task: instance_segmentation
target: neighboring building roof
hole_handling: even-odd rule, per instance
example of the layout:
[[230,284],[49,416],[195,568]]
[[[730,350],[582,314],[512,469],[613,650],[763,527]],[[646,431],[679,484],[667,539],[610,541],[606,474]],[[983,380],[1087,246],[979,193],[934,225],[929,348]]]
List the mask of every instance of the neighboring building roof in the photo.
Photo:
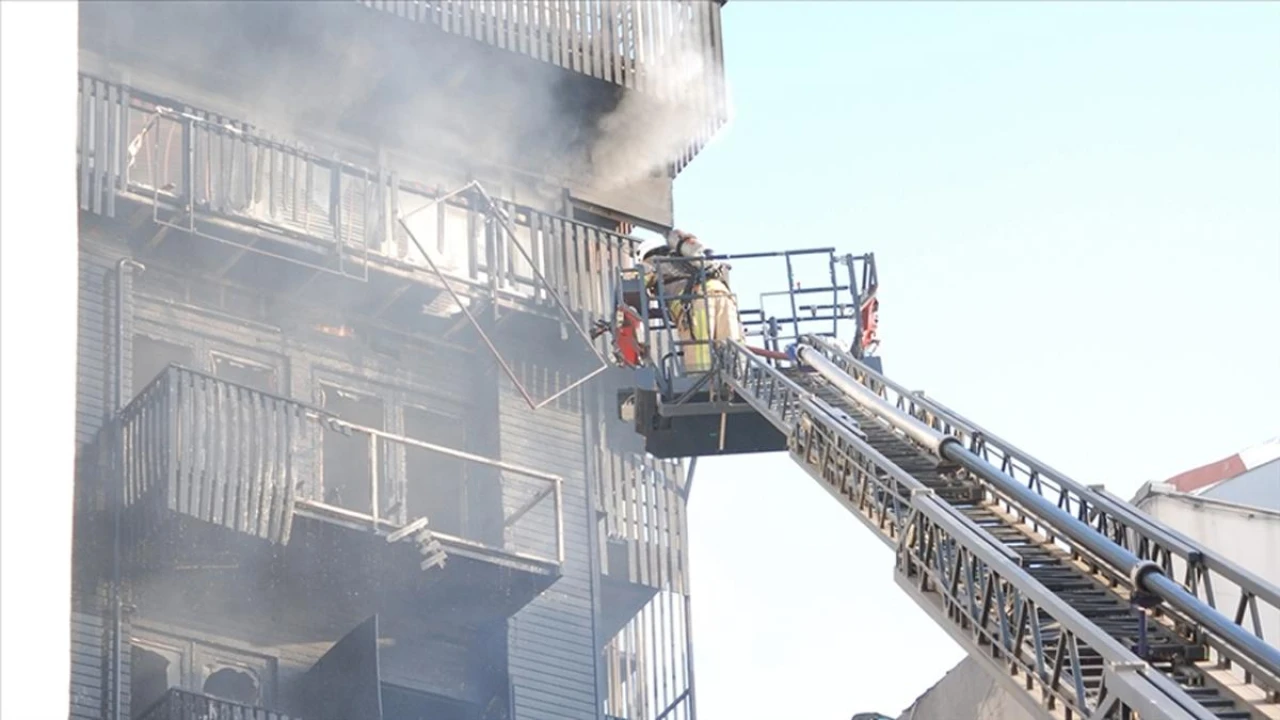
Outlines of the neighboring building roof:
[[1248,448],[1228,457],[1179,474],[1164,482],[1180,492],[1191,493],[1231,478],[1280,458],[1280,436],[1258,445]]
[[[1138,491],[1129,503],[1150,514],[1150,503],[1156,498],[1166,498],[1175,502],[1213,509],[1227,513],[1277,519],[1280,519],[1280,508],[1266,506],[1207,495],[1202,495],[1183,493],[1165,483],[1146,483]],[[1187,528],[1174,528],[1189,535]]]

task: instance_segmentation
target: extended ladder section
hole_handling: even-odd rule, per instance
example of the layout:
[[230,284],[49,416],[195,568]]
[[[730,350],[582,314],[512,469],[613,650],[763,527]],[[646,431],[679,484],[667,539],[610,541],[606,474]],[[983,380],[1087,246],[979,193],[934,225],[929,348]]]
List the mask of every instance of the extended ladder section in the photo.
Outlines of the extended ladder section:
[[[741,343],[722,343],[715,349],[721,380],[787,437],[790,457],[896,551],[896,582],[1030,712],[1044,718],[1280,718],[1280,651],[1262,640],[1259,613],[1280,611],[1280,590],[1098,488],[1078,484],[933,401],[901,388],[823,338],[805,336],[792,350],[793,362],[765,360]],[[1225,614],[1215,606],[1215,592],[1240,598]]]

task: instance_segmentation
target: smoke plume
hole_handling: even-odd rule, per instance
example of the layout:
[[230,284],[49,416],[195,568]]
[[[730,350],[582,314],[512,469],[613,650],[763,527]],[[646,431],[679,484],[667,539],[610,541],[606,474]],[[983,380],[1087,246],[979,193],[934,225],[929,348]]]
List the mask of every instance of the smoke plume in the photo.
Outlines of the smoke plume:
[[[227,112],[284,139],[305,138],[315,149],[335,151],[351,161],[402,168],[428,164],[442,171],[441,160],[477,167],[517,168],[530,178],[545,176],[552,185],[587,184],[601,190],[618,190],[657,176],[708,126],[713,112],[706,62],[696,48],[664,47],[643,60],[640,91],[590,79],[539,60],[510,57],[511,52],[354,3],[263,0],[252,2],[119,2],[82,4],[82,46],[106,48],[105,55],[132,59],[131,66],[148,68],[136,83],[145,88],[159,77],[159,90],[186,99],[191,87],[220,88],[206,109]],[[461,183],[469,168],[458,167],[448,181]],[[386,149],[391,158],[373,158],[368,146]],[[343,142],[343,137],[360,137],[363,143]]]
[[646,76],[654,78],[661,84],[652,90],[625,93],[615,109],[597,120],[598,135],[590,150],[590,174],[595,186],[608,191],[625,187],[665,171],[669,164],[697,138],[708,131],[711,121],[712,107],[707,63],[702,54],[691,49],[669,48],[664,54],[646,61],[644,69]]

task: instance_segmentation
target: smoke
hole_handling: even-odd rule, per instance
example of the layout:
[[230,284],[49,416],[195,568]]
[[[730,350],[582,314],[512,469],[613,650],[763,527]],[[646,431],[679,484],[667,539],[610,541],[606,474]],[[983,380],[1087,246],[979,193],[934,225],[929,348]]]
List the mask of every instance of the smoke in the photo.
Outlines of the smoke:
[[[618,190],[660,176],[694,138],[707,134],[713,110],[706,61],[696,48],[666,47],[641,62],[642,87],[638,92],[589,78],[542,61],[511,57],[511,52],[354,3],[263,0],[252,2],[119,2],[82,4],[82,45],[111,44],[110,54],[127,56],[149,76],[163,76],[163,88],[185,99],[192,86],[221,88],[206,109],[242,113],[240,118],[282,139],[306,138],[318,150],[339,151],[346,159],[380,165],[367,146],[389,149],[391,167],[431,164],[449,176],[441,160],[458,164],[446,181],[461,184],[469,168],[517,168],[532,176],[544,176],[554,185],[585,183],[600,190]],[[340,139],[344,137],[362,137],[364,148]],[[557,196],[556,188],[536,195]]]
[[[494,62],[494,53],[508,53],[352,2],[313,2],[263,0],[252,2],[119,2],[82,4],[82,45],[127,62],[140,88],[170,93],[206,109],[226,112],[284,139],[305,138],[354,160],[362,150],[341,137],[360,137],[361,145],[395,149],[400,157],[424,159],[459,158],[476,164],[536,166],[581,141],[582,127],[563,121],[578,110],[565,103],[563,70],[540,62]],[[192,97],[198,86],[207,94]]]
[[660,86],[651,90],[625,93],[615,109],[597,120],[598,135],[590,151],[590,175],[595,186],[605,190],[616,190],[665,172],[668,166],[697,138],[709,134],[714,108],[710,101],[711,93],[708,63],[701,53],[689,48],[667,48],[663,54],[644,63],[644,74],[661,82]]

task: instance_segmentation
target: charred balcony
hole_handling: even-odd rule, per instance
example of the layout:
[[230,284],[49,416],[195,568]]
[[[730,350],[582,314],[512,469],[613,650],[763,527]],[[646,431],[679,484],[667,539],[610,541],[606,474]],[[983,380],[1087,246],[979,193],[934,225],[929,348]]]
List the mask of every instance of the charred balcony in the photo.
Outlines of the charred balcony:
[[295,306],[323,307],[330,318],[340,315],[375,321],[435,338],[450,337],[467,325],[460,303],[489,323],[515,314],[583,325],[613,312],[612,276],[631,259],[633,239],[581,218],[571,203],[554,212],[497,198],[477,182],[441,188],[407,179],[388,166],[355,164],[269,137],[249,125],[191,107],[180,101],[82,75],[78,176],[82,211],[97,233],[127,239],[130,254],[151,266],[178,268],[208,281],[266,292]]
[[[104,488],[121,502],[123,539],[133,577],[178,577],[187,601],[212,602],[220,592],[233,596],[216,602],[247,603],[271,599],[296,605],[299,598],[321,597],[326,606],[340,605],[352,618],[383,611],[391,617],[427,614],[436,621],[476,625],[508,618],[557,579],[564,555],[562,482],[558,477],[437,444],[340,420],[327,410],[171,365],[136,397],[100,435],[96,447]],[[489,504],[460,519],[443,510],[465,467],[475,467],[464,482],[488,488]]]

